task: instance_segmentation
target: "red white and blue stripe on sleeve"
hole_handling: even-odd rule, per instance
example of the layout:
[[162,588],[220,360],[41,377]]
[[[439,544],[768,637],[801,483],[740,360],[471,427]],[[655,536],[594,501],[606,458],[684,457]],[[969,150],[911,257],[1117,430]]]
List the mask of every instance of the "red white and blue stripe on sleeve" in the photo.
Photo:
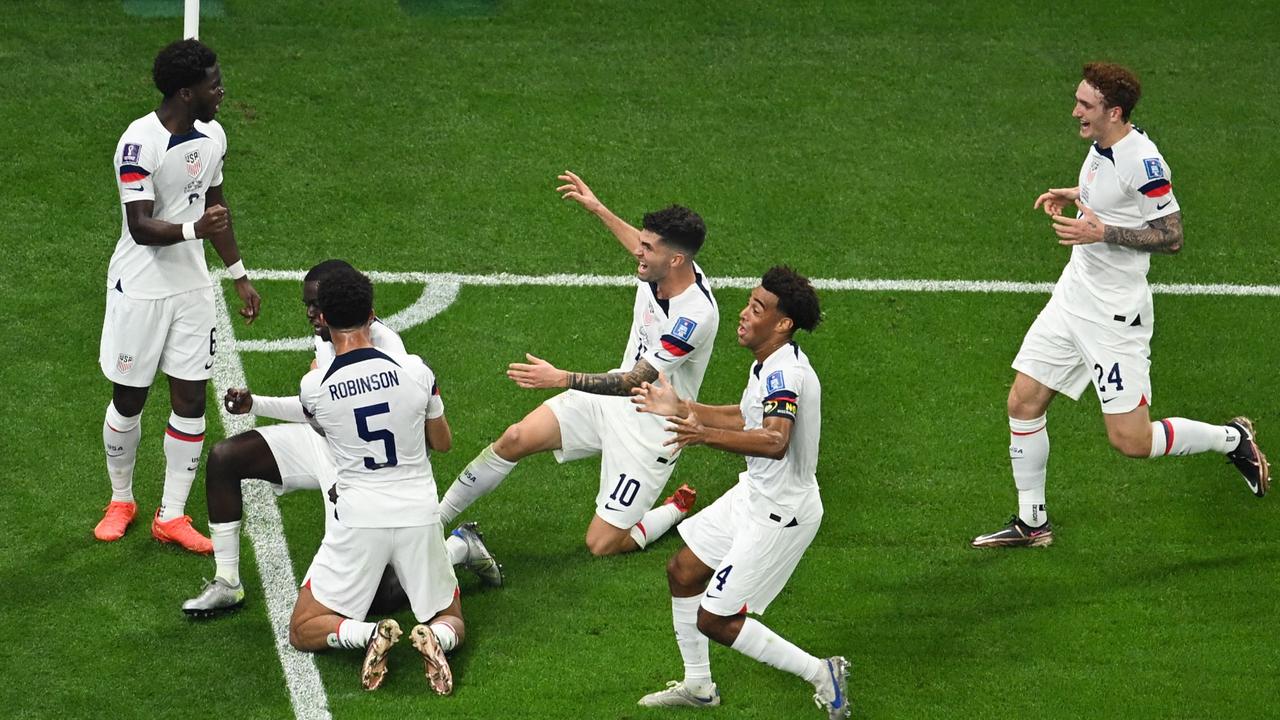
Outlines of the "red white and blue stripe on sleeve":
[[766,380],[766,395],[763,401],[763,417],[779,417],[795,421],[798,407],[798,396],[794,390],[786,387],[782,370],[771,373]]
[[1172,188],[1170,181],[1164,178],[1158,178],[1147,183],[1139,187],[1139,192],[1150,198],[1157,198],[1168,194]]
[[138,165],[127,164],[119,166],[119,174],[121,182],[128,183],[138,182],[148,177],[151,173],[144,168]]

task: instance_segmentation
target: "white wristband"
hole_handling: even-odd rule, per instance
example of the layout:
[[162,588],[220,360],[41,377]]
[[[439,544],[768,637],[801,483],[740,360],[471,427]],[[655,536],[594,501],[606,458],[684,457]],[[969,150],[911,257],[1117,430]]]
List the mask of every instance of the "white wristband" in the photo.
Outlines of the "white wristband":
[[227,272],[234,281],[248,276],[242,259],[227,267]]
[[184,240],[193,241],[198,239],[194,229],[195,222],[187,222],[182,224],[182,233]]

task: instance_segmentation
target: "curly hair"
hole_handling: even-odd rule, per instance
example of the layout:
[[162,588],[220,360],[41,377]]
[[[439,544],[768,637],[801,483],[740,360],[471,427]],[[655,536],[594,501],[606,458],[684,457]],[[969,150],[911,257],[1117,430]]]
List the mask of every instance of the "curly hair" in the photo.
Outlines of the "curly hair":
[[642,222],[642,228],[658,235],[667,243],[691,255],[697,255],[705,240],[706,228],[702,219],[698,214],[687,208],[674,204],[664,209],[644,214]]
[[1088,84],[1097,89],[1104,99],[1104,103],[1107,108],[1119,107],[1122,111],[1122,120],[1128,121],[1131,113],[1141,97],[1141,86],[1137,77],[1131,70],[1118,64],[1099,62],[1094,62],[1085,65],[1082,72],[1083,78]]
[[329,259],[319,263],[311,268],[306,274],[304,278],[304,282],[318,282],[327,274],[332,271],[339,269],[345,269],[354,270],[354,267],[344,260],[338,259]]
[[217,55],[212,49],[195,39],[187,39],[172,43],[164,48],[157,54],[153,66],[153,81],[158,90],[167,98],[171,97],[181,89],[191,87],[205,80],[207,70],[217,64]]
[[348,330],[362,326],[372,314],[374,293],[372,284],[368,277],[351,267],[336,267],[322,276],[317,293],[317,302],[327,324],[331,329]]
[[808,278],[804,277],[788,266],[782,265],[772,267],[763,275],[761,283],[762,288],[778,297],[778,309],[793,321],[795,327],[812,332],[821,321],[821,312],[816,292]]

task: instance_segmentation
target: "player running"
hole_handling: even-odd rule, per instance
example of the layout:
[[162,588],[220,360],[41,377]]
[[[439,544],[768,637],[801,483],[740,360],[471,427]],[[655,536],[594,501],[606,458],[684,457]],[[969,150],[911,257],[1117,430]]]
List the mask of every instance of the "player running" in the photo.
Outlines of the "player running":
[[560,370],[544,360],[527,354],[527,363],[511,363],[507,375],[522,388],[567,388],[509,427],[498,440],[481,451],[452,484],[440,503],[446,524],[500,484],[522,459],[538,452],[552,451],[558,463],[601,455],[600,487],[596,499],[596,511],[584,539],[592,555],[605,556],[642,549],[684,518],[696,500],[696,491],[683,485],[661,505],[653,507],[680,455],[663,444],[669,436],[660,418],[636,415],[626,397],[632,389],[666,371],[682,396],[695,399],[704,376],[718,326],[718,309],[703,271],[694,260],[705,239],[705,224],[695,212],[676,205],[645,215],[639,230],[613,214],[578,176],[566,170],[558,191],[597,216],[638,263],[638,280],[631,330],[620,367],[608,373],[588,374]]
[[[1257,445],[1251,420],[1242,416],[1220,426],[1177,417],[1151,422],[1149,408],[1152,398],[1149,355],[1154,324],[1153,301],[1146,277],[1152,253],[1176,254],[1184,244],[1180,208],[1172,191],[1171,170],[1153,142],[1129,120],[1142,91],[1132,71],[1110,63],[1087,64],[1075,94],[1074,118],[1078,119],[1081,137],[1092,142],[1075,187],[1047,190],[1034,203],[1052,217],[1059,243],[1073,249],[1050,300],[1029,329],[1013,364],[1016,374],[1008,399],[1011,462],[1018,498],[1018,512],[1003,529],[973,538],[973,547],[1048,546],[1054,538],[1044,502],[1049,447],[1046,411],[1059,392],[1075,400],[1092,383],[1101,405],[1110,444],[1128,457],[1144,458],[1214,452],[1227,455],[1255,496],[1262,497],[1269,487],[1269,464]],[[1073,203],[1078,210],[1074,219],[1061,215]]]

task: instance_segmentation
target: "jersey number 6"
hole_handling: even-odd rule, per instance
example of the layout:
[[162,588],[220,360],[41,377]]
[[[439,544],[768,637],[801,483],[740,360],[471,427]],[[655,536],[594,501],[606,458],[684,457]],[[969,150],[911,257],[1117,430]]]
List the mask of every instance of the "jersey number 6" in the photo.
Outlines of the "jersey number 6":
[[393,433],[387,429],[370,430],[368,423],[368,418],[390,412],[389,404],[385,402],[353,409],[359,437],[368,442],[381,441],[384,446],[385,462],[377,462],[371,457],[363,458],[365,467],[370,470],[374,470],[397,465],[396,445]]

